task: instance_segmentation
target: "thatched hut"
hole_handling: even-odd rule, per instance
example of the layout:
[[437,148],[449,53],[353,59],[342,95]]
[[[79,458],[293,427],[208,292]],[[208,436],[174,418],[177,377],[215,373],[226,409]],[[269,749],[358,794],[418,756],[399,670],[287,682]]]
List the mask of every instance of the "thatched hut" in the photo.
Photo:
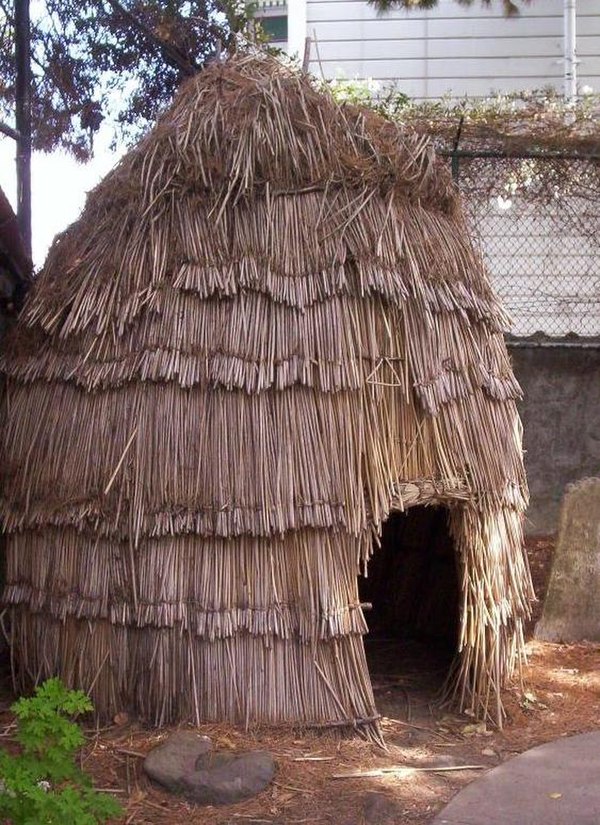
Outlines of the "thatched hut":
[[88,690],[103,717],[125,707],[158,724],[182,719],[287,724],[372,724],[376,716],[363,642],[366,627],[356,581],[389,514],[419,505],[445,506],[459,572],[461,600],[454,685],[462,706],[501,718],[499,693],[522,650],[522,626],[532,592],[520,527],[526,496],[514,378],[501,334],[507,322],[471,244],[453,184],[426,141],[368,112],[338,105],[306,78],[262,57],[239,57],[211,67],[185,85],[156,127],[90,195],[82,217],[57,240],[27,303],[3,369],[9,378],[5,419],[2,511],[7,539],[7,588],[15,674],[21,685],[54,674]]

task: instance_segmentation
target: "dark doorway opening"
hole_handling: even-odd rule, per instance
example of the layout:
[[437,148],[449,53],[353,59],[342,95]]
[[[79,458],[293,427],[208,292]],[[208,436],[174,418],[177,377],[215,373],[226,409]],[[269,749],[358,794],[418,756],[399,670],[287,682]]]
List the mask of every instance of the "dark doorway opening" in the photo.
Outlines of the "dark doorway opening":
[[448,526],[448,513],[445,507],[413,507],[403,513],[392,513],[383,526],[381,546],[375,548],[368,566],[368,576],[359,578],[360,600],[373,606],[365,613],[370,632],[365,637],[365,647],[378,709],[383,715],[401,719],[414,718],[430,713],[432,704],[439,698],[457,650],[459,623],[460,585],[456,552]]

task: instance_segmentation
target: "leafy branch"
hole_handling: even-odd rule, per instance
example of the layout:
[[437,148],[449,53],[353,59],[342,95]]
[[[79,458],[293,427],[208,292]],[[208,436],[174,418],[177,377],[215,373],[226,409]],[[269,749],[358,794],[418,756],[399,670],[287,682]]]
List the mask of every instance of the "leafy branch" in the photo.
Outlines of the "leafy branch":
[[36,689],[33,697],[20,699],[11,707],[17,719],[17,740],[21,752],[16,756],[0,750],[0,818],[6,817],[14,825],[96,825],[120,814],[121,806],[109,795],[95,791],[89,778],[76,764],[75,757],[85,740],[82,731],[73,720],[93,709],[91,701],[83,692],[68,690],[59,679],[50,679]]

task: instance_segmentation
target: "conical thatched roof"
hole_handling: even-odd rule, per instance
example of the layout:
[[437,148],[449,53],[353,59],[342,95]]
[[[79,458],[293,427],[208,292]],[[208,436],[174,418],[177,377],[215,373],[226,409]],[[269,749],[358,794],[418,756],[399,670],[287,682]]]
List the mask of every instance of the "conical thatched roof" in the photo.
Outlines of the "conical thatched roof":
[[368,112],[340,107],[303,77],[266,58],[240,57],[215,65],[187,83],[155,128],[91,194],[81,218],[55,242],[2,365],[8,379],[2,512],[8,536],[6,602],[13,606],[12,630],[22,680],[58,673],[91,690],[101,714],[131,706],[157,723],[182,717],[323,724],[373,720],[375,713],[362,642],[365,626],[357,591],[357,572],[390,510],[434,501],[447,504],[461,569],[463,596],[458,685],[464,703],[485,714],[519,654],[531,587],[520,535],[526,494],[514,379],[501,334],[506,322],[470,240],[453,185],[426,142]]

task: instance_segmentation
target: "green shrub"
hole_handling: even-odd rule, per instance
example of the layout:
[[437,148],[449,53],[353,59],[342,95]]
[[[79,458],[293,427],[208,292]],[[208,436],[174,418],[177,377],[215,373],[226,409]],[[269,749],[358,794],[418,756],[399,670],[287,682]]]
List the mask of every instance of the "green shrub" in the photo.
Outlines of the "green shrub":
[[84,692],[68,690],[59,679],[53,678],[37,688],[33,697],[20,699],[11,707],[17,718],[17,739],[21,751],[16,757],[4,751],[0,751],[0,821],[7,821],[15,825],[96,825],[121,814],[121,806],[110,796],[93,790],[90,778],[75,763],[76,753],[85,741],[79,726],[72,720],[82,713],[90,712],[94,707]]

